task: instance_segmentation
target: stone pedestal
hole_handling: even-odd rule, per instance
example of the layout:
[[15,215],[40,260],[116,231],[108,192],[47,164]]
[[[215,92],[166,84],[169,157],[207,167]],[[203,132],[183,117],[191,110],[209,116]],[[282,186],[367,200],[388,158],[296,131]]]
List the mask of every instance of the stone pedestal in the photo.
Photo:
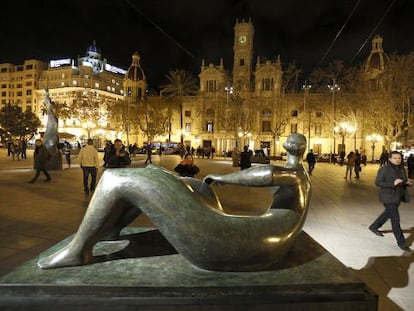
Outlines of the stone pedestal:
[[49,150],[51,156],[48,162],[47,163],[47,169],[50,170],[62,170],[63,165],[62,162],[62,155],[56,146],[55,147],[51,147]]
[[[36,267],[37,258],[26,263],[10,273],[0,278],[0,310],[7,310],[125,310],[274,310],[353,310],[377,310],[377,297],[350,271],[304,232],[298,238],[294,247],[277,269],[271,271],[251,272],[218,272],[202,270],[192,265],[176,252],[157,230],[146,228],[128,228],[120,241],[99,242],[94,251],[95,263],[86,266],[44,270]],[[72,238],[68,238],[45,252],[42,256],[49,254],[66,244]]]

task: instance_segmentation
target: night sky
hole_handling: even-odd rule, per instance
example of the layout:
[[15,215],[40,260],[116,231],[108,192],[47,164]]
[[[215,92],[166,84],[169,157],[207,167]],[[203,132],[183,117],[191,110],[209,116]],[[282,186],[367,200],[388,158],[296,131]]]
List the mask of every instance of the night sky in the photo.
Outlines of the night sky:
[[[233,32],[236,19],[251,19],[255,28],[254,57],[273,59],[279,54],[284,65],[294,62],[303,70],[304,76],[317,66],[322,66],[338,58],[349,64],[357,64],[367,57],[371,47],[371,36],[379,33],[384,39],[383,47],[387,53],[397,52],[402,54],[414,51],[414,0],[269,0],[265,1],[255,0],[117,0],[15,0],[2,3],[0,22],[0,63],[9,62],[20,64],[25,59],[38,59],[46,61],[53,59],[83,56],[87,48],[94,40],[110,64],[127,69],[131,62],[131,55],[137,50],[141,56],[141,65],[151,86],[156,88],[165,82],[164,75],[173,68],[186,69],[197,77],[203,57],[207,63],[218,64],[222,56],[227,70],[232,71]],[[339,31],[354,10],[354,12],[328,54],[323,57]],[[368,42],[358,55],[357,52],[368,38]]]

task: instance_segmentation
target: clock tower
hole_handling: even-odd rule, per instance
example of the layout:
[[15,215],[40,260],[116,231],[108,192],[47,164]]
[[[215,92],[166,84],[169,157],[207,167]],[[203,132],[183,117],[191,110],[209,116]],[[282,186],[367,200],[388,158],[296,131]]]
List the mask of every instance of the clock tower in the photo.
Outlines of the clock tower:
[[234,45],[234,54],[233,77],[233,88],[237,91],[247,91],[251,89],[252,66],[253,54],[253,46],[254,28],[252,23],[250,19],[247,22],[243,20],[240,23],[237,19],[234,29],[235,30]]

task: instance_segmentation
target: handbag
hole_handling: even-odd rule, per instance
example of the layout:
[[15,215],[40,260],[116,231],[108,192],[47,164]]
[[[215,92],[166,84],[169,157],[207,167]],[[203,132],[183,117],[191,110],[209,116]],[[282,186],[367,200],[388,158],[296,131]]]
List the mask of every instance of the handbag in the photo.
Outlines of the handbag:
[[403,202],[408,203],[410,200],[410,195],[407,189],[408,188],[404,188],[403,190],[403,194],[401,200]]

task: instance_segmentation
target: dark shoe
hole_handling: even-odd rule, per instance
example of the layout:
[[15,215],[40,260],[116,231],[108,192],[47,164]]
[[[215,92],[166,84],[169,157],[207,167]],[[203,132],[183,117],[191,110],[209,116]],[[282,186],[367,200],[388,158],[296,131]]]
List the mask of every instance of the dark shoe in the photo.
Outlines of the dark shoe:
[[44,180],[45,183],[51,181],[51,178],[48,178]]
[[375,234],[375,235],[383,237],[384,235],[382,232],[378,231],[378,229],[371,227],[369,227],[369,230]]
[[411,251],[411,249],[407,246],[404,244],[398,244],[398,246],[401,250],[406,251]]

